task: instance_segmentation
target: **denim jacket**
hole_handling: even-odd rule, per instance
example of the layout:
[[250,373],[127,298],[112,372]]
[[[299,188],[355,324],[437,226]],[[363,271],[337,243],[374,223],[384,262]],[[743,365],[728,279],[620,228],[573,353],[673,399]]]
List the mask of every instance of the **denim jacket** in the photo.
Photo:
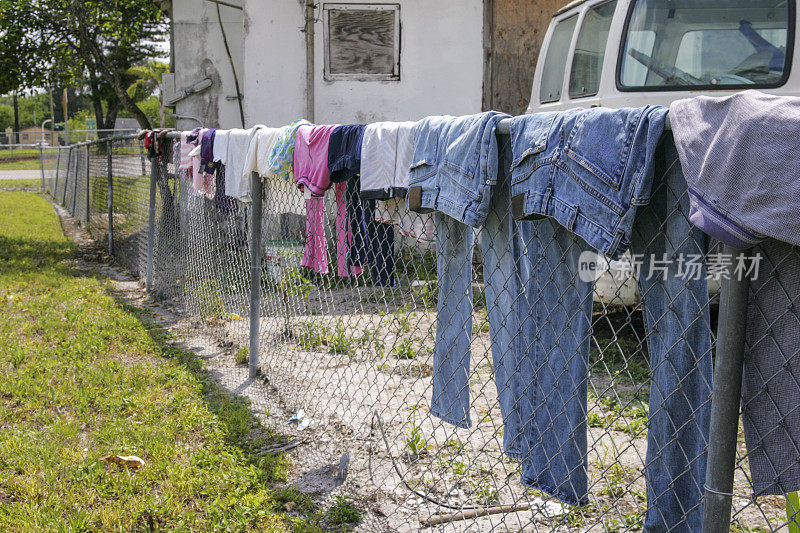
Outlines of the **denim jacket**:
[[533,219],[548,215],[608,256],[616,259],[630,246],[632,229],[637,207],[648,204],[653,180],[653,164],[656,147],[663,131],[668,110],[659,106],[649,106],[642,108],[626,108],[614,110],[601,108],[579,109],[519,116],[511,120],[512,157],[512,208],[516,219]]
[[459,117],[442,116],[428,117],[419,122],[414,129],[414,150],[409,180],[408,199],[409,210],[424,213],[439,211],[459,221],[476,228],[482,226],[488,214],[492,189],[497,182],[498,168],[498,144],[496,134],[497,122],[509,116],[493,110],[482,114]]

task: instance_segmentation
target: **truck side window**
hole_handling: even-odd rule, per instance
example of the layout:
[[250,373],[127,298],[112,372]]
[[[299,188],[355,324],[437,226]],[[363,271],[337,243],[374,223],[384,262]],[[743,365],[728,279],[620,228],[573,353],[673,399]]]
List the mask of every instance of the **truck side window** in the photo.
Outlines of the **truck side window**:
[[577,21],[577,14],[558,23],[554,29],[547,51],[544,64],[540,90],[540,103],[556,102],[560,99],[570,45]]
[[651,87],[666,90],[741,88],[768,88],[783,85],[788,77],[794,42],[795,0],[701,0],[665,2],[661,0],[635,0],[629,13],[620,56],[618,86],[623,90]]
[[569,87],[569,97],[574,98],[586,97],[596,95],[599,89],[600,79],[608,35],[617,2],[614,0],[594,6],[586,12],[578,36],[572,62]]

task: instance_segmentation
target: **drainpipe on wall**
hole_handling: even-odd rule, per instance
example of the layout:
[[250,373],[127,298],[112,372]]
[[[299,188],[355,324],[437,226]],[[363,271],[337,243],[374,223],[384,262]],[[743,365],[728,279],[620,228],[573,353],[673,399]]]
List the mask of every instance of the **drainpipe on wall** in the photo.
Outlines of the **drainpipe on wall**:
[[315,94],[315,9],[314,0],[305,0],[304,5],[304,16],[305,24],[304,28],[306,49],[306,119],[313,123],[315,110],[314,104]]

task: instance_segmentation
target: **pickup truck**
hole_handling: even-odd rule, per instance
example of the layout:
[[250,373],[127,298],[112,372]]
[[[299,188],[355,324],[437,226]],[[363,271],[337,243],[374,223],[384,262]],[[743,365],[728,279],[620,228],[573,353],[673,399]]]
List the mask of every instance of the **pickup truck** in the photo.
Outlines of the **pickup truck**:
[[800,58],[793,55],[797,17],[795,0],[578,0],[567,5],[555,14],[546,33],[534,78],[532,95],[528,112],[556,111],[577,107],[601,106],[614,108],[658,104],[668,106],[672,101],[701,94],[724,95],[746,89],[757,89],[771,94],[800,95]]
[[[528,113],[564,110],[577,107],[635,107],[653,104],[668,106],[675,100],[701,95],[728,95],[748,88],[779,95],[800,95],[800,58],[793,55],[797,14],[795,0],[576,0],[555,13],[546,33],[534,78]],[[633,277],[619,272],[630,272],[599,256],[595,289],[595,300],[630,305],[637,300],[637,285]],[[710,279],[710,291],[718,291],[717,280]]]

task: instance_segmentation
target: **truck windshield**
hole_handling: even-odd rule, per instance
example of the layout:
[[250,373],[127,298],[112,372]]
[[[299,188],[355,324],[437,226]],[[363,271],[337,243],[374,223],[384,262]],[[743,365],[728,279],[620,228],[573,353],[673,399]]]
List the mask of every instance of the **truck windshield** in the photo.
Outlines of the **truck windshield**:
[[657,87],[663,89],[741,87],[774,87],[780,85],[788,72],[793,41],[794,0],[676,0],[668,2],[661,0],[637,0],[629,16],[619,71],[619,86],[630,88]]

